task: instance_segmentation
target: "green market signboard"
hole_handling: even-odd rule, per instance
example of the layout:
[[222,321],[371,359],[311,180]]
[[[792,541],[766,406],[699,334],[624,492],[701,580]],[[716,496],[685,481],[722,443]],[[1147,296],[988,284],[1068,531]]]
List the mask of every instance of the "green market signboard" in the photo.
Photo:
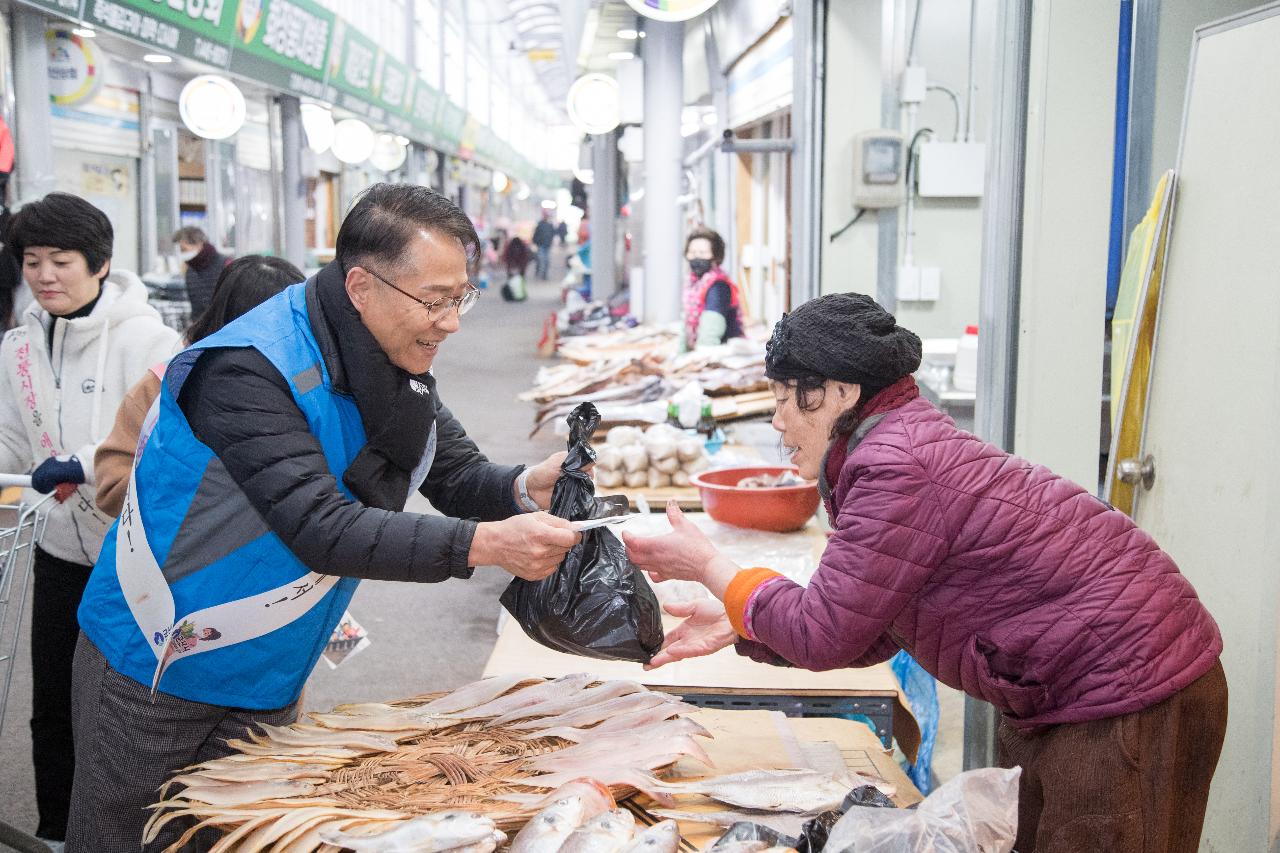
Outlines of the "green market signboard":
[[288,92],[324,100],[328,93],[325,83],[328,70],[329,45],[337,20],[332,13],[310,0],[239,0],[235,19],[235,38],[230,70]]
[[313,0],[21,0],[24,4],[91,25],[154,48],[252,79],[280,91],[328,102],[417,141],[467,156],[475,152],[501,169],[533,181],[550,182],[550,175],[535,169],[467,113],[360,32]]

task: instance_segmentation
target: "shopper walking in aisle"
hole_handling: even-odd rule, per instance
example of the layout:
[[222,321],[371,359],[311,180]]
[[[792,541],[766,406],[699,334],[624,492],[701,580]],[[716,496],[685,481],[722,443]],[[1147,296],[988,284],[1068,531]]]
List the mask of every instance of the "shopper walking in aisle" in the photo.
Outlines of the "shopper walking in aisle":
[[685,327],[683,345],[686,350],[719,345],[732,338],[744,336],[742,308],[743,302],[740,290],[722,268],[725,256],[725,244],[723,238],[715,231],[702,227],[691,232],[686,240],[685,255],[691,273],[685,284],[683,299]]
[[[94,464],[97,486],[96,503],[101,512],[116,517],[120,512],[144,422],[160,391],[166,365],[162,363],[154,366],[127,392],[117,412],[112,430],[96,450]],[[248,255],[231,262],[222,272],[215,288],[211,305],[187,331],[185,340],[190,343],[209,337],[227,324],[283,290],[289,285],[303,281],[306,277],[295,266],[282,258],[260,255]]]
[[[564,453],[530,468],[490,464],[443,403],[429,369],[479,295],[468,279],[481,244],[466,214],[446,198],[417,185],[376,184],[359,197],[339,230],[334,261],[309,280],[284,291],[172,359],[161,387],[158,418],[133,469],[120,520],[108,535],[82,604],[75,672],[76,739],[80,752],[68,851],[136,851],[155,791],[179,768],[230,753],[226,739],[245,737],[256,723],[288,724],[296,718],[298,695],[361,578],[429,582],[469,578],[475,565],[495,565],[528,580],[548,576],[579,538],[567,522],[545,513]],[[428,498],[442,517],[403,511],[414,490]],[[153,849],[176,840],[167,826]]]
[[532,235],[532,241],[536,250],[536,258],[535,271],[539,280],[547,281],[549,273],[551,248],[556,238],[556,229],[550,220],[550,212],[544,210],[541,219],[537,224]]
[[524,301],[527,297],[527,292],[525,284],[525,274],[530,258],[530,254],[527,244],[518,236],[512,235],[508,241],[503,251],[502,258],[507,274],[507,280],[504,284],[501,291],[503,298],[509,301]]
[[78,631],[76,611],[111,518],[95,509],[92,459],[126,390],[152,365],[171,356],[177,343],[177,333],[166,327],[147,301],[146,289],[134,273],[112,269],[113,227],[105,215],[80,197],[57,192],[24,206],[11,218],[5,248],[19,262],[24,282],[34,296],[17,326],[5,334],[0,349],[0,472],[31,471],[35,491],[56,493],[42,541],[35,550],[31,637],[32,657],[32,744],[40,838],[62,841],[66,830],[74,763],[71,717],[72,657]]
[[186,226],[176,231],[172,238],[178,247],[180,259],[184,262],[186,270],[185,277],[192,320],[198,320],[211,303],[212,295],[218,279],[230,258],[218,252],[215,246],[209,242],[205,232],[195,226]]
[[962,432],[919,393],[912,375],[921,362],[921,341],[867,296],[836,293],[805,303],[776,324],[765,363],[778,403],[773,423],[803,477],[817,479],[835,530],[809,586],[802,587],[765,568],[738,568],[672,506],[673,534],[652,538],[627,537],[629,556],[656,578],[701,581],[719,600],[671,608],[689,619],[670,635],[654,666],[732,646],[756,660],[820,670],[883,663],[903,648],[938,680],[1000,709],[999,756],[1002,767],[1021,766],[1017,851],[1095,850],[1117,853],[1192,853],[1197,850],[1210,785],[1226,729],[1227,695],[1218,627],[1169,556],[1128,518],[1077,485]]

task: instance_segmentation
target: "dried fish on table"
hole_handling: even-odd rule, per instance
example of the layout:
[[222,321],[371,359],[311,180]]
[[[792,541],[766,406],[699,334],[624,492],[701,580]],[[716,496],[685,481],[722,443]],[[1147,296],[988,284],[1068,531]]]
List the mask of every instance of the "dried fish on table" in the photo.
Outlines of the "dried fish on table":
[[493,719],[490,725],[499,725],[533,717],[550,717],[582,707],[594,705],[627,695],[643,692],[646,688],[633,681],[609,681],[574,694],[570,694],[554,699],[550,699],[508,712]]
[[679,845],[680,837],[678,826],[674,820],[664,820],[634,836],[633,840],[623,849],[623,853],[675,853]]
[[485,719],[495,717],[521,708],[525,708],[545,701],[556,700],[575,694],[595,680],[593,676],[583,673],[577,673],[533,685],[508,694],[485,704],[454,713],[451,717],[457,719]]
[[560,849],[560,853],[617,853],[631,841],[634,831],[634,815],[625,809],[616,809],[598,815],[574,831],[567,839]]
[[[548,681],[513,676],[469,685],[449,694],[385,703],[343,705],[330,714],[312,714],[310,722],[281,727],[264,726],[229,744],[238,752],[186,768],[168,782],[145,832],[150,844],[171,821],[184,820],[182,840],[167,849],[174,853],[205,829],[224,833],[212,850],[264,850],[305,853],[338,849],[328,839],[349,837],[373,850],[399,850],[398,830],[434,851],[430,832],[410,822],[444,812],[481,813],[494,825],[494,833],[463,843],[448,838],[451,853],[490,853],[503,841],[498,832],[519,830],[538,810],[571,796],[585,804],[584,820],[614,807],[613,794],[599,782],[580,778],[593,775],[621,790],[653,778],[645,773],[701,751],[690,735],[707,733],[692,720],[667,720],[692,706],[628,682],[602,682],[584,674]],[[572,723],[598,726],[580,744],[552,736],[547,729]],[[643,720],[647,725],[630,730],[613,726]],[[507,713],[513,715],[511,724],[495,721]]]
[[587,800],[582,795],[562,797],[540,811],[514,838],[510,853],[556,853],[572,833],[587,820],[596,815],[590,814]]
[[590,741],[548,754],[530,762],[529,766],[536,769],[553,768],[576,763],[611,760],[627,766],[640,766],[644,759],[653,754],[679,753],[688,755],[706,764],[712,764],[704,749],[688,734],[676,733],[675,729],[684,727],[668,725],[664,725],[668,733],[660,736],[643,733],[614,733],[599,740]]
[[506,836],[498,830],[491,819],[474,812],[446,812],[406,820],[382,832],[366,833],[357,831],[321,833],[320,838],[327,843],[362,853],[434,853],[477,844],[486,845],[491,842],[494,847],[505,842]]
[[472,683],[417,707],[418,712],[441,714],[462,711],[487,703],[505,694],[518,685],[528,682],[533,683],[541,683],[541,679],[530,679],[527,675],[518,675],[497,676]]
[[541,792],[535,794],[519,793],[500,794],[497,799],[519,805],[532,811],[542,809],[565,797],[580,797],[587,805],[591,816],[616,808],[617,804],[611,790],[598,780],[587,778],[579,778],[564,783],[549,793]]
[[672,783],[653,779],[652,788],[667,794],[700,794],[730,805],[762,811],[779,811],[813,814],[839,807],[851,789],[872,783],[889,794],[893,793],[892,786],[854,774],[835,776],[807,769],[784,769],[780,770],[755,770],[718,777]]
[[599,743],[616,738],[639,737],[659,738],[682,735],[695,735],[711,737],[710,733],[699,723],[691,718],[679,717],[673,720],[662,720],[624,730],[605,729],[600,726],[589,728],[580,728],[560,726],[536,732],[524,737],[554,737],[577,743]]
[[558,726],[585,726],[607,720],[616,715],[667,705],[679,711],[696,711],[696,707],[682,702],[678,697],[652,691],[644,692],[621,697],[597,705],[582,708],[552,717],[513,723],[510,727],[517,730],[538,730]]

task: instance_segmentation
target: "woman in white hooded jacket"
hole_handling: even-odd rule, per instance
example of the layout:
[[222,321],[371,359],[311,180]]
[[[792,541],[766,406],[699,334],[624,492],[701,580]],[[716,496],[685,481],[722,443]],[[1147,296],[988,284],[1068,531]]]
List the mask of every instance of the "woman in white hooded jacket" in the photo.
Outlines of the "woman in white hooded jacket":
[[110,269],[113,229],[105,214],[82,199],[62,192],[26,205],[10,221],[5,248],[15,256],[34,299],[0,344],[0,473],[32,472],[34,490],[54,493],[43,538],[35,553],[32,630],[33,713],[31,723],[40,838],[60,842],[64,837],[74,769],[70,700],[72,659],[79,630],[76,615],[83,590],[112,519],[96,509],[93,476],[94,451],[111,429],[117,408],[129,388],[153,366],[171,357],[179,339],[148,303],[144,284],[131,272]]

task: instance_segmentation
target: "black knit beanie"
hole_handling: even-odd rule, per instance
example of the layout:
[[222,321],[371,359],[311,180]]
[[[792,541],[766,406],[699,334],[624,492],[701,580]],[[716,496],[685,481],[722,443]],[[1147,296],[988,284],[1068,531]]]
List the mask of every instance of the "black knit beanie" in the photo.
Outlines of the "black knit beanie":
[[777,322],[766,349],[765,372],[770,380],[785,382],[818,377],[856,384],[871,389],[882,389],[915,372],[920,366],[922,355],[921,341],[916,334],[897,325],[894,317],[869,296],[852,293],[828,294],[806,302]]

